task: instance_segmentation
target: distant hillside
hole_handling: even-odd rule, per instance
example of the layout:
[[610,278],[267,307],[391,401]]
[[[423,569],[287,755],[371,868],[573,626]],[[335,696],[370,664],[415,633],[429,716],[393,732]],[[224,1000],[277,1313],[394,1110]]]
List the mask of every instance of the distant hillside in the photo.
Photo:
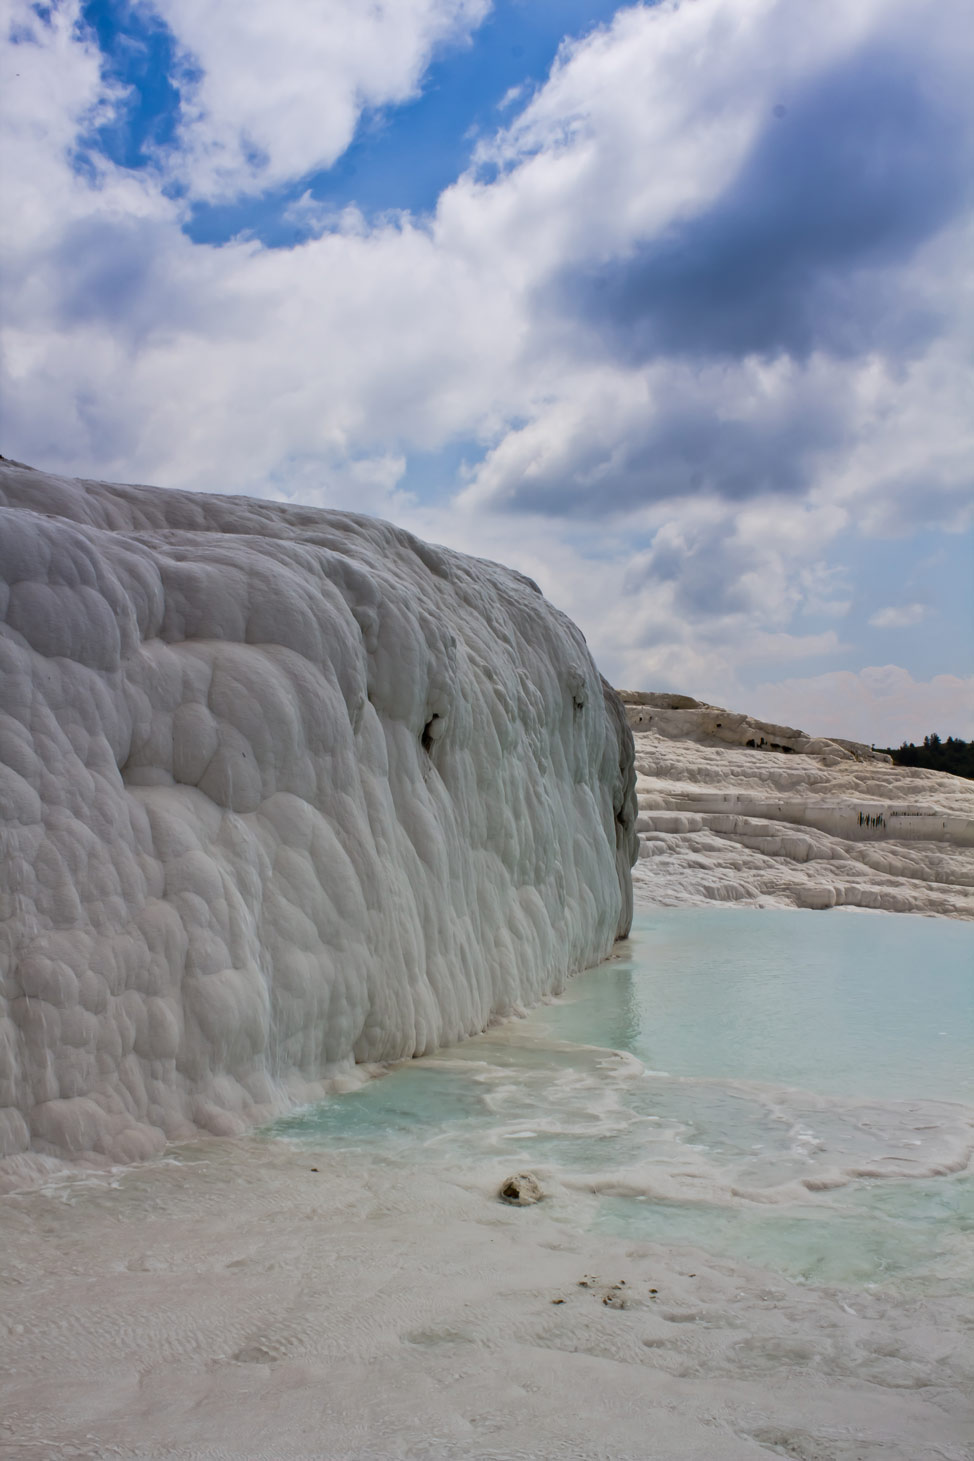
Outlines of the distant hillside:
[[702,745],[746,748],[766,752],[812,756],[821,759],[826,766],[849,760],[890,764],[889,754],[855,741],[834,737],[814,737],[799,729],[765,721],[675,693],[619,690],[630,727],[634,732],[651,731],[668,738],[690,740]]
[[637,776],[639,857],[632,876],[637,902],[645,906],[682,906],[732,902],[742,906],[820,909],[843,907],[974,919],[974,783],[970,744],[928,736],[923,746],[884,752],[850,740],[818,737],[667,692],[621,692],[634,739]]

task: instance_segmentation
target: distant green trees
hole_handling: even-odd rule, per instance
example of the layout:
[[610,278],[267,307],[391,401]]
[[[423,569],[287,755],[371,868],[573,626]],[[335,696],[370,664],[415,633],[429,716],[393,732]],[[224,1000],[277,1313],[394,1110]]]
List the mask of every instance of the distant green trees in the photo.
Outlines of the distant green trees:
[[968,742],[962,739],[949,736],[943,741],[938,734],[934,733],[924,737],[922,745],[904,742],[899,748],[876,748],[885,750],[897,765],[937,770],[974,780],[974,741]]

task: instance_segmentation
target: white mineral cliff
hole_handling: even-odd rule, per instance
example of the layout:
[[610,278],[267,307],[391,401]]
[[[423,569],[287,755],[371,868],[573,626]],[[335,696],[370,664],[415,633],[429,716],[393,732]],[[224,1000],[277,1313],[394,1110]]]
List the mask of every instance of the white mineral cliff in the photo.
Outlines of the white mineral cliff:
[[669,905],[732,901],[746,905],[826,908],[842,905],[881,910],[974,918],[974,783],[944,773],[894,766],[888,756],[854,742],[810,737],[793,728],[777,726],[676,695],[622,691],[636,746],[639,860],[632,880],[640,902]]
[[603,685],[578,630],[517,573],[424,544],[382,521],[308,508],[57,478],[0,459],[0,1165],[13,1180],[43,1159],[137,1160],[199,1130],[232,1134],[360,1063],[405,1058],[482,1029],[491,1018],[560,988],[568,974],[603,958],[630,923],[635,806],[631,740],[620,703]]

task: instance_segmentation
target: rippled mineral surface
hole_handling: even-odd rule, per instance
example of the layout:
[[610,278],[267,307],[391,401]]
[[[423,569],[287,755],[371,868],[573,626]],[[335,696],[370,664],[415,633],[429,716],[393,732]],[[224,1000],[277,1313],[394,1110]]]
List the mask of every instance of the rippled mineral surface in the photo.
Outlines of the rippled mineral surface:
[[0,462],[0,906],[3,916],[0,998],[0,1177],[11,1183],[64,1156],[102,1164],[148,1158],[172,1139],[235,1133],[365,1065],[426,1053],[562,986],[568,975],[603,958],[630,923],[635,810],[632,742],[619,701],[603,685],[578,630],[518,573],[427,545],[379,520],[302,507],[64,479]]

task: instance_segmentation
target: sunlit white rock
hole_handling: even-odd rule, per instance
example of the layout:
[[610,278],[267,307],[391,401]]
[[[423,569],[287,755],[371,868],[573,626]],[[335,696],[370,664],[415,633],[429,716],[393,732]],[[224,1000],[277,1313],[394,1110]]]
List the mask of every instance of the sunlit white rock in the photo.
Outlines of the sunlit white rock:
[[949,774],[894,766],[888,756],[854,742],[812,738],[797,730],[772,725],[675,695],[621,692],[636,741],[639,859],[633,882],[640,902],[671,905],[719,902],[826,909],[837,906],[974,918],[974,784]]
[[559,988],[570,973],[604,957],[631,917],[629,867],[635,852],[632,744],[620,702],[603,685],[578,630],[519,574],[424,544],[380,520],[264,502],[68,480],[0,462],[0,899],[3,917],[0,1023],[0,1155],[15,1174],[25,1153],[131,1161],[201,1129],[222,1135],[315,1091],[354,1064],[406,1058],[483,1028],[490,1018]]

